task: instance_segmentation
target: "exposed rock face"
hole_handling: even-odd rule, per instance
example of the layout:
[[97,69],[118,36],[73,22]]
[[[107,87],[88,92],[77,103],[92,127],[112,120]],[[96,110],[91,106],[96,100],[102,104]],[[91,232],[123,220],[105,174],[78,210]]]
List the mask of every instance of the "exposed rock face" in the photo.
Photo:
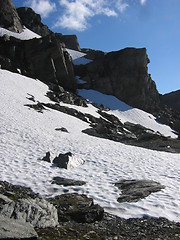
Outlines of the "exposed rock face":
[[172,92],[171,92],[167,94],[161,95],[161,102],[166,105],[174,109],[179,111],[180,113],[180,90]]
[[22,24],[32,31],[40,35],[41,36],[46,36],[53,32],[45,25],[41,22],[41,16],[33,11],[31,8],[23,7],[19,8],[17,8],[17,12],[21,20]]
[[33,198],[29,198],[25,199],[19,199],[15,201],[10,201],[10,199],[8,203],[6,199],[6,201],[1,207],[0,211],[1,215],[5,216],[5,217],[23,220],[30,223],[35,227],[43,228],[48,227],[54,227],[58,225],[58,220],[57,211],[55,207],[44,199],[39,198],[31,199]]
[[25,240],[23,239],[30,240],[34,240],[38,239],[38,236],[33,227],[30,223],[20,220],[11,219],[3,216],[0,216],[0,239],[4,239],[9,240],[7,239],[13,240],[11,239],[18,240]]
[[81,48],[80,48],[78,40],[76,35],[63,35],[59,33],[54,34],[56,35],[57,39],[58,39],[65,44],[65,47],[71,49],[78,51],[81,51]]
[[145,48],[140,49],[132,48],[126,48],[116,52],[111,52],[101,57],[99,57],[92,62],[84,66],[76,66],[75,69],[76,75],[80,76],[84,80],[87,82],[82,87],[84,88],[97,90],[103,93],[113,95],[129,104],[129,105],[143,109],[148,110],[149,106],[153,106],[158,104],[159,100],[159,95],[154,82],[148,73],[147,65],[149,62]]
[[22,32],[22,28],[21,21],[16,10],[16,9],[13,4],[11,0],[0,0],[0,27],[6,28],[7,29],[11,31],[18,32]]
[[64,87],[66,90],[74,92],[76,91],[77,85],[74,73],[72,62],[70,56],[66,50],[64,49],[59,41],[58,42],[56,38],[53,34],[39,39],[34,39],[26,41],[22,41],[11,37],[8,39],[4,37],[0,38],[0,60],[1,68],[16,72],[17,72],[17,68],[20,69],[22,74],[35,78],[37,78],[44,82],[48,84],[52,83],[56,85]]
[[121,181],[115,184],[121,191],[121,194],[119,198],[118,197],[118,202],[122,203],[123,202],[136,202],[150,195],[151,193],[159,191],[165,188],[164,186],[157,182],[149,180],[121,180]]

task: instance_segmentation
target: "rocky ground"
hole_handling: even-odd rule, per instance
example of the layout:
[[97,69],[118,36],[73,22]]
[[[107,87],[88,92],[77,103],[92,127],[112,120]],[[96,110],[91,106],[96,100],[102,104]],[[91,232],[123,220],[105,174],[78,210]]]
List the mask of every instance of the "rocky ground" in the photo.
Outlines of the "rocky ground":
[[[41,240],[76,239],[105,239],[114,240],[123,239],[128,240],[147,239],[151,240],[158,239],[171,239],[173,240],[180,239],[180,223],[172,222],[164,218],[150,218],[146,217],[137,219],[138,218],[124,219],[105,213],[103,209],[99,206],[94,204],[92,199],[88,198],[84,195],[72,194],[65,194],[49,199],[43,198],[37,194],[33,193],[31,189],[20,186],[15,186],[6,182],[0,181],[0,223],[0,239],[37,239]],[[37,205],[33,205],[35,201]],[[52,209],[56,210],[52,213]],[[12,225],[12,228],[8,227]]]

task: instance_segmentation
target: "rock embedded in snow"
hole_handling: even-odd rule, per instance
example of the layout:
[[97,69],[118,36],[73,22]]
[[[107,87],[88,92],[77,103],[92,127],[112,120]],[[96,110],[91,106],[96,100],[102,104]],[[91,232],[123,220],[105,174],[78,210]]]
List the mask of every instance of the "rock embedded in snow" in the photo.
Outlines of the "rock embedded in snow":
[[75,194],[64,194],[49,200],[57,207],[58,211],[59,222],[66,222],[72,220],[76,222],[83,223],[93,223],[93,222],[102,220],[104,213],[104,209],[97,204],[94,204],[93,199],[87,197],[86,195],[73,193]]
[[55,184],[65,186],[81,186],[86,184],[86,182],[78,180],[69,179],[60,177],[54,177],[52,183],[53,184]]
[[49,151],[45,153],[47,154],[42,158],[42,161],[46,161],[47,162],[52,163],[55,156],[54,155],[54,154]]
[[121,181],[115,184],[115,186],[119,188],[121,190],[121,194],[119,198],[118,197],[118,202],[122,203],[125,202],[136,202],[148,196],[152,193],[157,192],[165,188],[166,187],[157,182],[150,180],[121,180]]
[[72,169],[84,164],[85,161],[78,157],[74,156],[71,152],[68,152],[64,154],[59,154],[53,161],[53,162],[56,166],[60,168],[64,168],[70,170],[68,169]]

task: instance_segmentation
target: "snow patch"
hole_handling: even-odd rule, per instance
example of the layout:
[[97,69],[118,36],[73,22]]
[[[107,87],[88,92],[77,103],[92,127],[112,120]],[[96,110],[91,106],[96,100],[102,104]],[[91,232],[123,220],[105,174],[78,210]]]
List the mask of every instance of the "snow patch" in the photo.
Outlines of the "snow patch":
[[21,40],[29,40],[35,38],[41,38],[41,36],[33,32],[27,28],[25,27],[23,27],[23,31],[20,33],[16,33],[0,27],[0,37],[4,36],[5,35],[11,36]]

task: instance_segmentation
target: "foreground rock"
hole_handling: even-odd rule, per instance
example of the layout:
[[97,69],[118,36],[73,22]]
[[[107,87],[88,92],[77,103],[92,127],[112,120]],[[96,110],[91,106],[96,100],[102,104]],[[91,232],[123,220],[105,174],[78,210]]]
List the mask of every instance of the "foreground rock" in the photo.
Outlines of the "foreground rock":
[[[35,232],[31,224],[11,219],[13,218],[0,217],[0,239],[24,239],[36,240],[34,239],[43,240],[57,240],[61,239],[74,240],[80,239],[85,240],[89,239],[104,240],[113,240],[117,239],[130,240],[145,239],[152,240],[156,239],[165,240],[180,240],[180,224],[169,221],[164,218],[143,218],[123,219],[103,212],[103,209],[98,206],[94,205],[93,200],[84,195],[72,194],[65,194],[48,200],[56,206],[58,212],[59,224],[57,227],[52,227],[42,228],[36,227]],[[35,199],[39,196],[30,189],[20,186],[16,186],[8,183],[0,181],[0,209],[2,209],[3,205],[9,202],[23,199],[28,197],[29,198]],[[29,211],[25,207],[24,211]]]
[[38,239],[38,236],[33,227],[30,223],[20,220],[11,219],[3,216],[0,216],[0,239],[7,239],[13,240],[11,239],[18,240],[23,240],[25,239],[30,240],[34,240]]
[[166,187],[157,182],[150,180],[121,180],[121,181],[115,184],[121,191],[121,194],[119,198],[118,197],[118,202],[122,203],[123,202],[136,202],[148,196],[152,193],[157,192],[165,188]]
[[84,195],[80,195],[75,193],[73,194],[65,194],[58,196],[53,199],[49,200],[57,207],[59,220],[61,222],[72,221],[83,223],[91,223],[93,222],[102,220],[104,212],[103,208],[102,208],[98,205],[93,203],[93,199],[89,198]]

